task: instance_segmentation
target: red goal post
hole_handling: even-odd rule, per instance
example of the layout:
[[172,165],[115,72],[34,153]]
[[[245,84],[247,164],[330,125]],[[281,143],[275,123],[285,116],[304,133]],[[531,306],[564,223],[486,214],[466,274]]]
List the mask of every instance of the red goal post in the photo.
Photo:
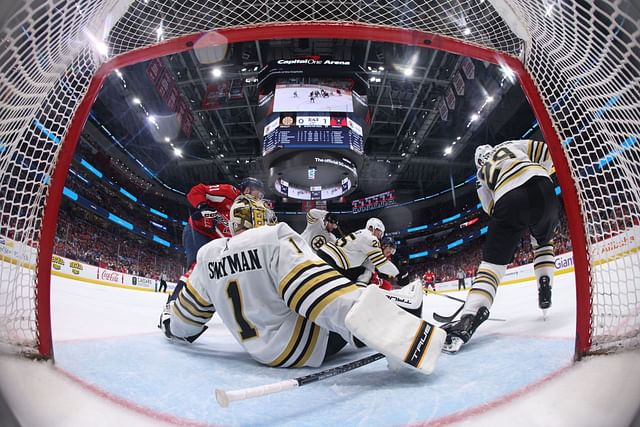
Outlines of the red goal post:
[[637,144],[640,134],[639,80],[640,70],[638,12],[630,2],[520,0],[416,1],[337,1],[273,0],[262,2],[121,0],[51,1],[24,3],[1,29],[4,51],[0,53],[0,192],[3,252],[0,262],[0,346],[31,356],[53,358],[49,300],[52,254],[63,187],[80,133],[106,76],[120,67],[189,49],[201,41],[230,44],[244,41],[299,38],[338,38],[391,42],[442,50],[502,65],[513,71],[530,102],[554,160],[570,227],[577,289],[576,356],[640,347],[640,265],[638,251],[640,235],[640,156]]

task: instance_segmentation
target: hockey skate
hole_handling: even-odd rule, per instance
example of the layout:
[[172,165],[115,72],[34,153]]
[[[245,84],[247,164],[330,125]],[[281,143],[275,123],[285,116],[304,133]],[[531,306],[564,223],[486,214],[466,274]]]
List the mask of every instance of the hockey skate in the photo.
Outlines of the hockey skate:
[[540,309],[542,310],[543,318],[546,322],[547,313],[547,309],[551,307],[551,301],[552,289],[550,283],[549,277],[545,275],[545,276],[540,277],[539,281],[538,292],[538,304]]
[[551,303],[552,289],[550,285],[550,280],[548,276],[543,276],[539,278],[538,296],[538,300],[539,308],[545,310],[551,307]]
[[464,344],[468,342],[476,330],[489,316],[489,310],[485,307],[481,307],[475,315],[471,314],[464,315],[457,321],[444,326],[443,329],[448,333],[442,351],[451,355],[457,353]]

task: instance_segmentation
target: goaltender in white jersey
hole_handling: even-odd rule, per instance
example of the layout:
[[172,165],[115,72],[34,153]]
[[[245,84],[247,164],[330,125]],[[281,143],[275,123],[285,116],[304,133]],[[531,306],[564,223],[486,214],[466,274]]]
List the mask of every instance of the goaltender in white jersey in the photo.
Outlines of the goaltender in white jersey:
[[314,251],[316,251],[326,243],[336,243],[336,236],[331,232],[336,229],[338,225],[338,219],[336,215],[325,210],[313,208],[307,212],[306,218],[307,220],[307,225],[301,236]]
[[231,209],[230,218],[233,238],[211,241],[199,251],[196,267],[177,299],[168,305],[162,313],[159,325],[169,339],[192,342],[204,332],[208,321],[216,311],[235,339],[256,361],[271,366],[292,367],[317,366],[347,343],[359,346],[365,345],[382,353],[392,362],[428,374],[433,370],[445,338],[444,331],[404,311],[391,301],[376,287],[363,288],[354,284],[320,259],[286,223],[272,225],[273,214],[262,201],[246,196],[238,196]]

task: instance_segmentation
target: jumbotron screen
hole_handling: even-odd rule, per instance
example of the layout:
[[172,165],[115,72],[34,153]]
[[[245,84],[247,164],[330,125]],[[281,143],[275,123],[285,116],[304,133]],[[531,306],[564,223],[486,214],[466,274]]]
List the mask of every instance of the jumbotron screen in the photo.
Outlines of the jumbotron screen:
[[281,60],[270,64],[261,72],[259,103],[256,119],[262,140],[262,154],[266,155],[279,148],[288,149],[340,149],[351,150],[360,156],[363,152],[363,144],[368,128],[368,108],[367,97],[368,83],[360,68],[352,66],[349,61],[318,60],[310,59]]
[[369,113],[367,99],[368,81],[361,67],[351,65],[350,61],[342,61],[314,58],[273,61],[259,73],[259,103],[256,115],[257,126],[262,145],[262,153],[270,169],[270,185],[283,196],[304,200],[321,200],[338,197],[350,193],[357,185],[357,169],[362,157],[369,120]]
[[275,88],[273,112],[353,112],[353,104],[351,87],[352,82],[344,80],[334,80],[315,78],[304,79],[300,78],[290,78],[290,79],[278,81]]

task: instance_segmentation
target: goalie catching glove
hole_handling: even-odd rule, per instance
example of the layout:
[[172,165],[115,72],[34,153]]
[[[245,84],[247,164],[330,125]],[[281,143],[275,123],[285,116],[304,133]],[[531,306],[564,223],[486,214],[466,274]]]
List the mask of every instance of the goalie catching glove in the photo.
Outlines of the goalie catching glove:
[[179,337],[172,334],[170,325],[171,321],[172,313],[171,315],[173,302],[166,304],[166,305],[161,314],[158,326],[163,332],[167,338],[173,341],[184,342],[192,343],[204,333],[208,328],[205,324],[202,329],[199,333],[194,335],[186,337]]

